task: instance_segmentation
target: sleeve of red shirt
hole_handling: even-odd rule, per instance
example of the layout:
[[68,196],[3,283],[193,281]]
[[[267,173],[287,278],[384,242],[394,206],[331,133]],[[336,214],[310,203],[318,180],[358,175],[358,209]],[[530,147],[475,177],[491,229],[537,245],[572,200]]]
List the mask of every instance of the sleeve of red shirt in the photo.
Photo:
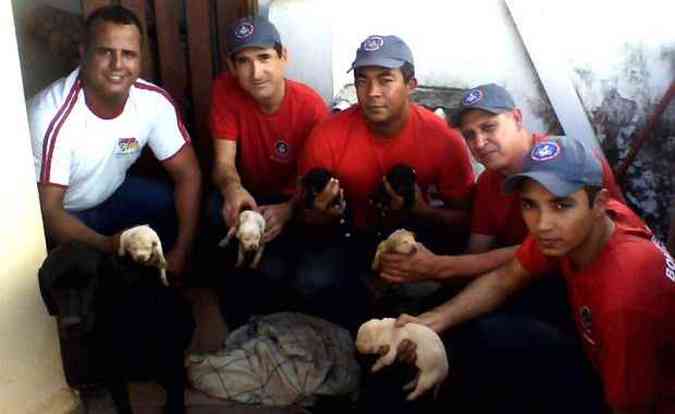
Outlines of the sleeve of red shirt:
[[527,271],[532,274],[547,274],[557,269],[557,260],[543,255],[536,244],[536,240],[530,235],[528,235],[525,241],[520,246],[516,253],[516,258]]
[[484,235],[496,236],[496,225],[494,221],[494,215],[490,214],[490,207],[494,201],[491,196],[492,192],[489,180],[492,174],[488,171],[484,171],[479,177],[475,187],[474,198],[472,206],[471,229],[469,230],[473,233]]
[[448,129],[448,149],[447,164],[445,168],[442,168],[439,181],[439,192],[441,197],[444,201],[451,200],[456,200],[469,202],[475,182],[475,177],[469,156],[468,149],[464,141],[457,131],[453,129]]
[[299,176],[304,176],[310,170],[314,168],[324,168],[329,170],[333,170],[333,155],[326,138],[327,130],[321,122],[313,128],[313,129],[305,143],[303,150],[298,163],[298,172]]
[[223,138],[236,141],[239,139],[239,125],[238,120],[231,108],[237,105],[232,94],[227,94],[227,83],[223,75],[214,80],[212,90],[210,120],[210,127],[213,138]]

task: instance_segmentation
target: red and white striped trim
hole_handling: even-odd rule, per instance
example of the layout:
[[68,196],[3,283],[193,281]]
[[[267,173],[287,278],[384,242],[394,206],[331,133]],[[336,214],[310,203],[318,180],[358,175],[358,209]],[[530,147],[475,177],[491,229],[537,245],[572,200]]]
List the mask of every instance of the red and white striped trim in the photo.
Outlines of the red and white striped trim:
[[177,122],[179,130],[183,138],[187,143],[191,143],[191,139],[189,134],[183,123],[182,117],[175,103],[171,97],[168,92],[161,88],[154,85],[140,82],[135,82],[134,86],[140,89],[152,91],[159,93],[170,102],[174,109],[176,113]]
[[52,157],[59,131],[72,110],[77,100],[81,86],[81,82],[79,77],[74,83],[69,92],[65,101],[59,109],[50,123],[43,139],[42,163],[39,183],[49,183]]

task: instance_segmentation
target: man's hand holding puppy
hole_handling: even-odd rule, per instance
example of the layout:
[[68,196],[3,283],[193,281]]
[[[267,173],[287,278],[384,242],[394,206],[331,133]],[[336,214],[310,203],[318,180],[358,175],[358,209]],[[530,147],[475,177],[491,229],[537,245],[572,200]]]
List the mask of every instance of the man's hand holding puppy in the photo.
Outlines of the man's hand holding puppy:
[[257,210],[257,204],[255,200],[248,191],[237,182],[230,182],[225,188],[223,192],[223,200],[222,215],[227,226],[228,227],[236,227],[238,224],[239,213],[244,210],[249,209]]
[[416,248],[409,254],[405,254],[394,252],[383,252],[380,257],[380,277],[392,283],[402,283],[429,280],[437,278],[438,271],[437,268],[437,256],[420,243],[416,242]]
[[263,238],[263,242],[266,243],[276,238],[281,233],[285,226],[292,218],[294,209],[292,200],[284,203],[265,205],[259,207],[258,210],[264,217],[266,224],[265,232]]
[[311,224],[327,224],[335,221],[341,216],[344,211],[344,203],[337,203],[334,201],[344,198],[344,191],[340,186],[339,180],[335,178],[331,178],[323,191],[317,194],[315,198],[313,209],[305,209],[304,214],[304,220]]

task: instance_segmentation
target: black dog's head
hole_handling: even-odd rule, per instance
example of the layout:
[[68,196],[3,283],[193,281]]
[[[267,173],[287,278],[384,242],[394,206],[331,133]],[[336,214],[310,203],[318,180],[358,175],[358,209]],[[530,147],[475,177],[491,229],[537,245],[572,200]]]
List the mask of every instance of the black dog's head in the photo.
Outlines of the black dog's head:
[[[408,210],[412,208],[415,200],[415,196],[416,174],[413,168],[405,164],[400,163],[392,167],[389,171],[386,176],[388,182],[394,191],[404,199],[404,208]],[[370,203],[380,210],[384,210],[390,205],[391,199],[385,188],[384,183],[381,183],[370,197]]]
[[304,203],[306,208],[310,209],[314,207],[314,203],[317,195],[323,191],[331,178],[333,178],[333,174],[328,170],[321,168],[313,168],[302,177],[301,183],[305,194]]

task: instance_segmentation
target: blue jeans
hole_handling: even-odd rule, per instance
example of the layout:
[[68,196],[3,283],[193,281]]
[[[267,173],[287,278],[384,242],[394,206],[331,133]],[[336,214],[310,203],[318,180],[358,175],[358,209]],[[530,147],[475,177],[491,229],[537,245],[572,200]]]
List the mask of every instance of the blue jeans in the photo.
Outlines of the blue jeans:
[[175,242],[177,235],[177,219],[172,186],[163,182],[135,176],[128,176],[121,186],[106,200],[98,206],[83,211],[68,211],[93,230],[104,235],[111,235],[135,225],[148,224],[157,232],[161,240],[164,252],[170,250]]

